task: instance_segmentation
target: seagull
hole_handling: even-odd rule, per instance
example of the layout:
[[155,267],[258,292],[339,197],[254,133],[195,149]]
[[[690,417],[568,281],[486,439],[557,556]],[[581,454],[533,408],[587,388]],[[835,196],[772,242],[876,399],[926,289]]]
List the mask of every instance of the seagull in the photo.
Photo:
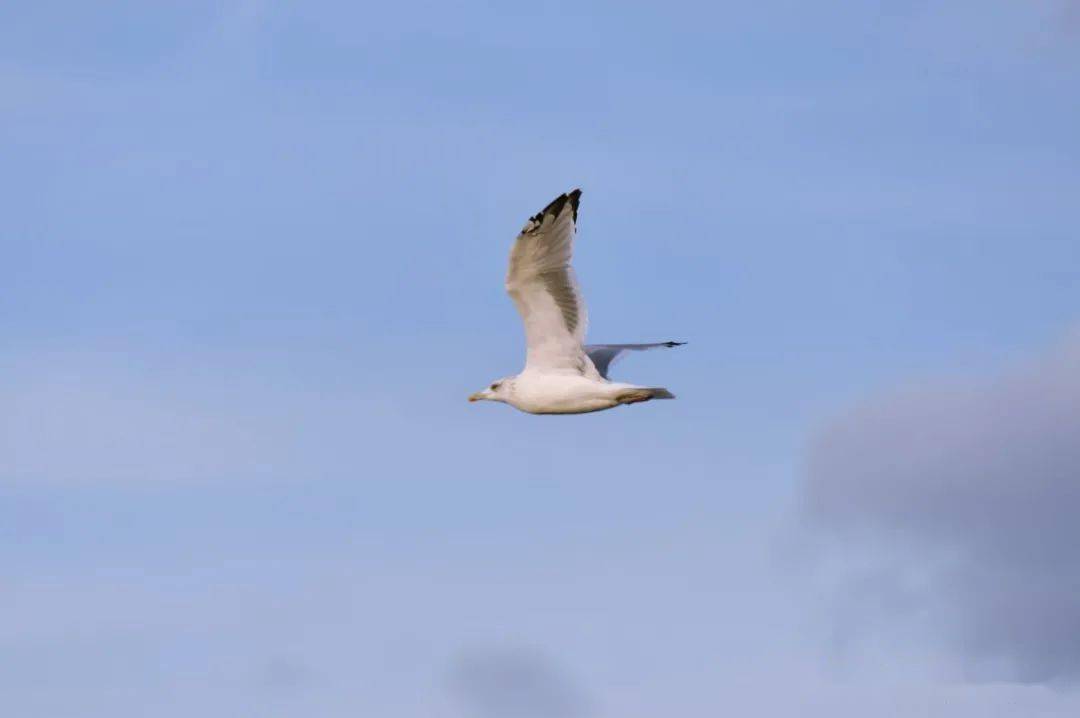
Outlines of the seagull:
[[470,396],[469,402],[485,400],[505,403],[530,414],[581,414],[659,399],[675,399],[674,395],[665,388],[640,386],[610,381],[608,375],[613,364],[629,352],[680,346],[686,342],[666,341],[657,343],[584,345],[587,323],[586,309],[571,263],[581,189],[575,189],[560,195],[527,222],[516,239],[511,252],[505,286],[524,323],[527,348],[525,368],[520,374],[495,381],[489,387]]

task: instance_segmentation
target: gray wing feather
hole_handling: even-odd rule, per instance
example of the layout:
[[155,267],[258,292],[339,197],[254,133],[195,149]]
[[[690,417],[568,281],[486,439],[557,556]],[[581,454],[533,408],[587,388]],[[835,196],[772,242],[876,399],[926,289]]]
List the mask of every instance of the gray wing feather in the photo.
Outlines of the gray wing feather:
[[662,347],[669,348],[684,345],[685,342],[668,341],[656,343],[590,345],[585,346],[585,351],[602,377],[607,378],[612,365],[630,351],[643,351]]

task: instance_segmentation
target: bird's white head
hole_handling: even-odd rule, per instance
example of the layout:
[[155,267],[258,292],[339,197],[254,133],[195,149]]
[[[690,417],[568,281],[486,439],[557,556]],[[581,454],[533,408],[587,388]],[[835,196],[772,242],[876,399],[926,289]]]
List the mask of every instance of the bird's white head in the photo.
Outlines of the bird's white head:
[[473,394],[468,398],[470,402],[485,400],[503,402],[508,402],[512,388],[512,380],[508,378],[504,378],[494,382],[487,388]]

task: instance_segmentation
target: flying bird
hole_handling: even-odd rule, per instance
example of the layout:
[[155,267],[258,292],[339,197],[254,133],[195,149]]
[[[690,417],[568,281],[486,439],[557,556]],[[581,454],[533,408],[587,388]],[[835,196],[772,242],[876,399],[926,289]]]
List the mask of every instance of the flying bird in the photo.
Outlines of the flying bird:
[[588,315],[571,263],[581,189],[575,189],[559,196],[526,223],[512,247],[505,286],[524,323],[527,348],[525,369],[518,375],[497,380],[469,397],[469,402],[484,400],[506,403],[522,411],[535,414],[575,414],[593,412],[656,399],[675,399],[674,395],[665,388],[640,386],[610,381],[609,370],[616,361],[629,352],[679,346],[685,342],[665,341],[660,343],[584,345]]

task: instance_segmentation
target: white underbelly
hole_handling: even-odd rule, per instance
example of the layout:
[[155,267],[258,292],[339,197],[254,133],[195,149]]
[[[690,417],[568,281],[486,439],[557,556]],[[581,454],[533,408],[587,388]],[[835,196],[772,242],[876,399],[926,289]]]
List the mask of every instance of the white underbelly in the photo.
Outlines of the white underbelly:
[[569,414],[593,412],[608,409],[618,405],[616,385],[606,381],[598,381],[579,376],[549,375],[538,375],[522,381],[523,377],[518,379],[513,405],[523,411],[536,414]]

